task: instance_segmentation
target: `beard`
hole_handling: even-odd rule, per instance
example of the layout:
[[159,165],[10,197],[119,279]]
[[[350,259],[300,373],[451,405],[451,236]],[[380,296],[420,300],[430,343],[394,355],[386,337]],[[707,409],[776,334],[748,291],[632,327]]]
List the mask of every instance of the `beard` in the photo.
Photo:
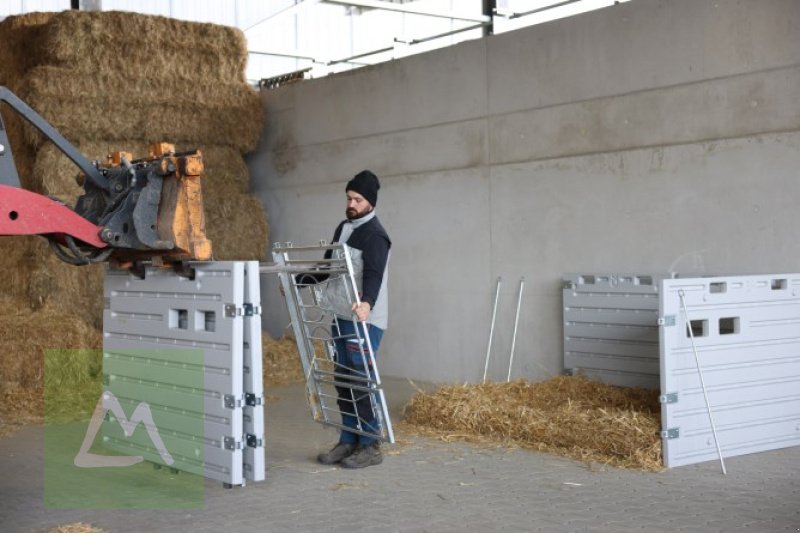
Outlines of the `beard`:
[[349,220],[355,220],[367,215],[372,211],[372,207],[367,207],[360,212],[354,208],[346,208],[346,218]]

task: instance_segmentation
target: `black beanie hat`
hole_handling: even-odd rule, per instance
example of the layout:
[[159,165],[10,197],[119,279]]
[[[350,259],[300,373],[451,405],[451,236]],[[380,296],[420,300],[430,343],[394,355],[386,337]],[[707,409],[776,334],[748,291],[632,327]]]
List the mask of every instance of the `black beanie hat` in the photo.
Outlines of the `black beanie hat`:
[[380,184],[376,175],[369,170],[363,170],[354,176],[347,184],[346,191],[353,191],[358,193],[364,197],[374,208],[377,202],[377,194],[380,187]]

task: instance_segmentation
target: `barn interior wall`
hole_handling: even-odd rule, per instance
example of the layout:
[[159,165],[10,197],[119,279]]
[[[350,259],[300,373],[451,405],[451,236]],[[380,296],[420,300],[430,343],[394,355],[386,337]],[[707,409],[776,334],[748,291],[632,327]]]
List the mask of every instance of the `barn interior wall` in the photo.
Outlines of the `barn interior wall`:
[[[382,374],[439,382],[478,381],[482,378],[497,277],[502,277],[489,378],[506,379],[520,277],[525,279],[512,377],[539,380],[562,371],[561,277],[565,272],[757,273],[797,271],[800,245],[796,207],[800,190],[800,3],[794,0],[639,0],[370,67],[262,92],[267,124],[259,149],[249,159],[253,189],[269,213],[272,242],[314,243],[329,238],[344,214],[344,183],[362,168],[370,168],[382,179],[377,211],[393,240],[390,268],[390,326],[379,352]],[[263,279],[264,328],[278,336],[289,321],[274,278]]]

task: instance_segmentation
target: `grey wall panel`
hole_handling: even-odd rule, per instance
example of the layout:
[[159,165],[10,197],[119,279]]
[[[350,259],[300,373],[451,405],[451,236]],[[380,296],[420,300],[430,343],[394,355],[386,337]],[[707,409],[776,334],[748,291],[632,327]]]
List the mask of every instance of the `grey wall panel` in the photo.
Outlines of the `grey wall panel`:
[[578,16],[492,37],[488,49],[490,113],[498,114],[586,100],[616,94],[627,94],[656,87],[672,86],[796,64],[800,55],[800,42],[796,22],[800,14],[800,6],[793,0],[761,2],[719,2],[688,0],[638,0]]
[[486,84],[475,82],[486,77],[485,40],[475,40],[428,53],[411,56],[401,61],[387,62],[355,72],[348,72],[300,84],[293,88],[296,93],[291,136],[296,144],[303,145],[368,136],[391,131],[410,129],[477,118],[483,115],[486,109]]
[[[638,0],[592,13],[519,30],[424,56],[263,92],[267,121],[262,147],[249,161],[254,188],[269,212],[272,242],[314,243],[327,238],[342,215],[343,186],[352,173],[374,165],[383,183],[377,212],[395,240],[391,268],[390,328],[381,348],[387,374],[438,381],[480,380],[482,373],[496,278],[504,278],[489,376],[505,378],[520,276],[527,279],[521,310],[513,376],[541,380],[563,369],[561,278],[564,272],[761,272],[794,270],[800,243],[794,236],[800,160],[800,123],[796,108],[800,7],[792,0],[745,2]],[[274,336],[288,323],[275,287],[264,281],[264,324]]]
[[[677,438],[663,438],[665,464],[671,467],[718,458],[711,425],[702,391],[705,384],[723,457],[800,444],[800,297],[800,274],[773,275],[700,278],[681,280],[663,280],[660,312],[666,321],[660,329],[662,392],[676,394],[678,402],[662,404],[662,423],[665,431],[677,430]],[[694,349],[686,325],[691,321],[695,323]],[[695,360],[695,348],[699,364]]]
[[648,91],[495,116],[488,121],[491,162],[497,164],[590,153],[609,152],[640,147],[669,145],[795,129],[800,125],[800,110],[791,104],[800,96],[800,68],[788,67],[783,69],[712,80],[685,86],[661,88]]

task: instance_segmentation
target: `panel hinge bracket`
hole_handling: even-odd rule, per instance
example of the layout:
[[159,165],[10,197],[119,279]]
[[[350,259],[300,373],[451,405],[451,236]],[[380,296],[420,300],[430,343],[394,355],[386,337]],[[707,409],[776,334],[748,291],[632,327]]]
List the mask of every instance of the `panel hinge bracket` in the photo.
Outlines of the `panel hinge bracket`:
[[665,431],[661,431],[661,436],[662,438],[671,439],[675,439],[679,438],[680,434],[679,432],[679,428],[675,427],[677,428],[670,428]]
[[573,281],[564,281],[562,285],[562,289],[565,290],[575,290],[576,286],[575,282]]
[[250,406],[255,406],[262,405],[263,398],[252,393],[245,393],[245,405]]
[[664,404],[672,404],[678,402],[678,393],[667,393],[669,394],[659,395],[659,403]]
[[666,315],[663,317],[659,317],[658,320],[658,325],[661,326],[669,327],[671,326],[675,326],[676,322],[676,318],[675,315]]
[[224,404],[226,408],[234,409],[242,406],[242,402],[241,398],[238,398],[232,395],[224,395]]
[[229,450],[233,450],[242,449],[242,441],[237,441],[234,437],[226,436],[224,439],[224,449]]
[[259,438],[255,435],[251,434],[245,434],[245,439],[248,447],[255,448],[263,446],[263,439]]

